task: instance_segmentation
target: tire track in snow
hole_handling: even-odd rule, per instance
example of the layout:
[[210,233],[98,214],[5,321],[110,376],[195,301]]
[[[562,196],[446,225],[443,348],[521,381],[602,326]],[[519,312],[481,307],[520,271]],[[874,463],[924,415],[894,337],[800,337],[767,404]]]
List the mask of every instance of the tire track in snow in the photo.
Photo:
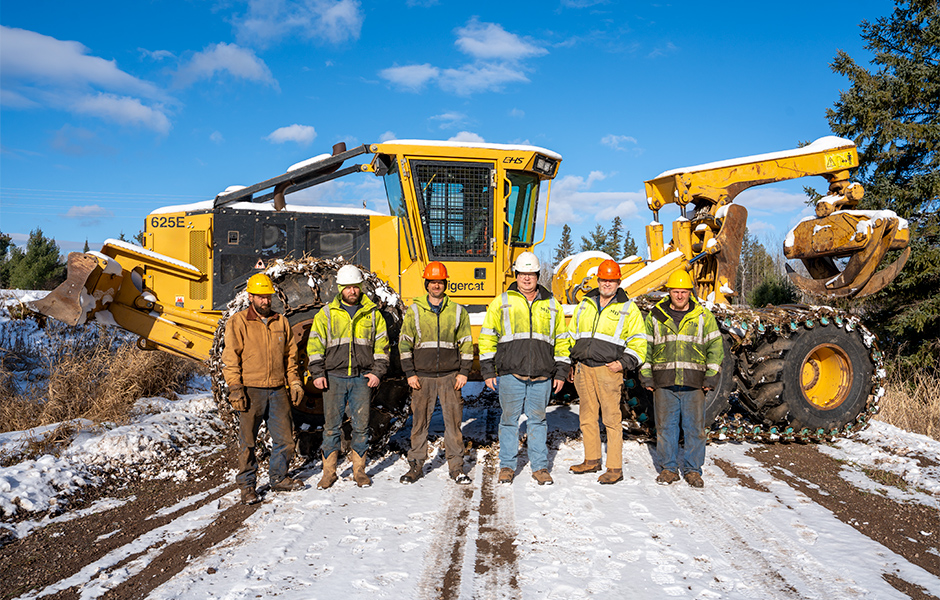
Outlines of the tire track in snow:
[[417,587],[416,598],[450,600],[459,598],[463,565],[470,521],[470,514],[475,486],[460,486],[452,485],[443,497],[443,508],[439,514],[434,526],[435,538],[430,544],[425,556],[425,566]]
[[868,596],[868,591],[858,586],[854,581],[845,579],[840,573],[827,567],[809,554],[800,550],[796,539],[779,529],[755,511],[752,506],[743,506],[734,502],[715,503],[710,492],[679,488],[671,496],[676,505],[687,512],[696,524],[694,531],[703,535],[718,549],[745,583],[760,590],[763,598],[785,600],[800,600],[810,597],[832,600],[850,600]]
[[[476,542],[476,558],[474,566],[474,600],[509,599],[518,600],[522,598],[519,580],[518,552],[516,546],[515,505],[511,485],[502,490],[497,489],[498,457],[498,447],[494,444],[487,449],[482,469],[478,535]],[[497,410],[489,410],[487,414],[487,431],[489,436],[495,436],[500,416]]]

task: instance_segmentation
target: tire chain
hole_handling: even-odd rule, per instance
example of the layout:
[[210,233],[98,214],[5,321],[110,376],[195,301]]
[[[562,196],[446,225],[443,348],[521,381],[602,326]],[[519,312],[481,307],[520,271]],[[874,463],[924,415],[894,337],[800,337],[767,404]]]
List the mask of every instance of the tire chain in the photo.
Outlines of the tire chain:
[[[868,348],[873,365],[873,375],[871,389],[864,408],[853,421],[838,429],[825,430],[804,428],[798,431],[791,427],[769,426],[754,422],[742,413],[724,413],[708,428],[707,437],[709,442],[746,441],[758,443],[782,443],[786,442],[821,443],[848,437],[868,427],[871,419],[880,411],[880,402],[885,393],[884,383],[886,378],[883,352],[878,348],[876,335],[862,324],[859,317],[833,307],[790,305],[759,309],[704,303],[715,316],[722,333],[730,338],[733,352],[756,346],[763,340],[781,336],[789,337],[802,329],[833,326],[849,331],[858,330],[864,344]],[[631,427],[651,438],[655,438],[655,426],[650,426],[648,416],[640,411],[635,403],[623,402],[632,419]],[[648,312],[660,298],[645,296],[634,299],[640,309]]]

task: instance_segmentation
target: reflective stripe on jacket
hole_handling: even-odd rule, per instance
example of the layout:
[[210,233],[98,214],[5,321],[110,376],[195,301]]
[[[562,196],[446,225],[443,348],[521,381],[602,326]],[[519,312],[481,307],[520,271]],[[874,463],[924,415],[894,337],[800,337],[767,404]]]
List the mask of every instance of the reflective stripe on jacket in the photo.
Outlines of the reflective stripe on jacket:
[[455,302],[445,295],[439,312],[433,311],[427,296],[416,299],[405,314],[401,331],[399,345],[402,368],[406,375],[436,376],[448,374],[457,371],[464,375],[468,375],[473,362],[473,347],[469,317],[466,308]]
[[570,355],[571,361],[593,367],[606,365],[616,360],[620,362],[624,371],[635,369],[645,362],[647,352],[646,329],[642,315],[639,310],[622,289],[618,289],[616,294],[606,307],[600,308],[600,289],[594,289],[584,297],[577,307],[568,325],[571,346]]
[[646,329],[649,340],[647,359],[640,370],[640,379],[644,386],[653,387],[685,386],[697,388],[708,387],[713,388],[717,385],[719,372],[724,355],[722,337],[714,315],[690,295],[691,309],[683,317],[677,329],[674,318],[663,309],[671,302],[668,296],[655,305],[646,318]]
[[225,330],[225,344],[222,355],[223,375],[230,389],[237,386],[272,388],[300,381],[297,360],[297,346],[287,319],[276,313],[272,313],[266,324],[250,305],[246,310],[238,312],[228,320]]
[[531,305],[518,290],[517,283],[512,283],[507,291],[498,296],[489,304],[478,341],[482,377],[488,379],[498,375],[511,374],[532,378],[550,378],[564,381],[570,368],[568,337],[562,308],[542,285],[538,286],[538,293]]
[[315,316],[311,328],[307,346],[310,373],[314,379],[330,373],[348,376],[356,376],[371,373],[381,378],[387,370],[389,345],[385,321],[374,302],[363,293],[360,297],[360,307],[352,319],[341,304],[341,295],[339,292],[330,303],[322,308]]

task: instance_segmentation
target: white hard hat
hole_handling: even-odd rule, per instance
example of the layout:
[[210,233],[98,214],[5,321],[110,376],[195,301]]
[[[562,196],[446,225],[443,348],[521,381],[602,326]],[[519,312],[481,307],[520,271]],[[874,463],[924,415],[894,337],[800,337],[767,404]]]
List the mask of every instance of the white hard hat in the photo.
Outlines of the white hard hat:
[[353,265],[344,265],[337,271],[336,283],[339,285],[356,285],[360,284],[365,280],[360,269]]
[[513,266],[516,273],[534,273],[540,271],[540,264],[537,257],[534,253],[526,251],[519,255],[516,259]]

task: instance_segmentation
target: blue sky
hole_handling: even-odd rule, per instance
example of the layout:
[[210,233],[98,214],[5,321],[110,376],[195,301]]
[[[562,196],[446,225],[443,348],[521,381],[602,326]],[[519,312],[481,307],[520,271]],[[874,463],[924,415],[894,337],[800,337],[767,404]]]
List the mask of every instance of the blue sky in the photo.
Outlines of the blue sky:
[[[849,83],[828,68],[839,48],[867,64],[858,23],[889,15],[895,5],[882,0],[842,3],[688,2],[659,3],[568,0],[463,3],[428,0],[357,1],[353,0],[157,0],[69,3],[15,0],[3,3],[0,26],[0,230],[21,244],[37,226],[65,251],[142,230],[144,217],[155,208],[210,199],[230,184],[249,185],[284,172],[291,164],[327,151],[339,140],[351,145],[395,138],[472,139],[495,143],[527,143],[553,149],[565,158],[552,188],[548,238],[540,252],[549,256],[564,223],[571,224],[575,240],[619,214],[642,248],[648,212],[642,182],[672,168],[792,148],[830,133],[824,114]],[[776,246],[805,211],[802,184],[824,185],[819,178],[748,191],[738,198],[750,210],[750,229]],[[379,179],[365,175],[319,190],[310,202],[387,210]],[[663,211],[660,221],[669,222],[676,215]]]

